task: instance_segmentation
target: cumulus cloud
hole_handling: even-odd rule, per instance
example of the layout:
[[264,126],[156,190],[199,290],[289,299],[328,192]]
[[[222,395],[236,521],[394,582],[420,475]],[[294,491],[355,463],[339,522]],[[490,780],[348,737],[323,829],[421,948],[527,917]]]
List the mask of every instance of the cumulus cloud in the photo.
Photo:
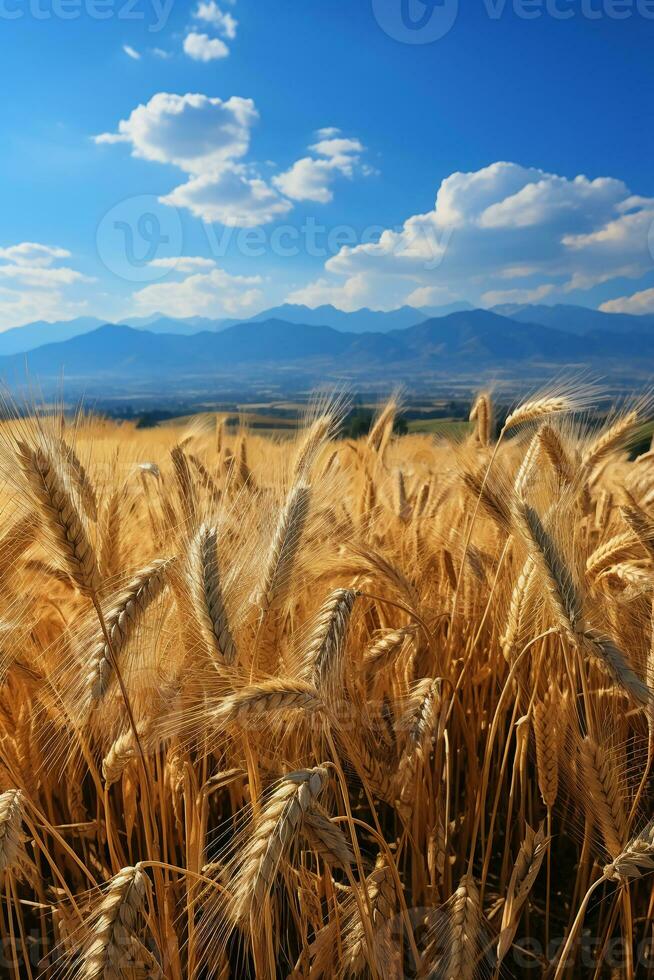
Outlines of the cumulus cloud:
[[218,172],[201,175],[176,188],[169,194],[161,198],[162,203],[188,209],[195,216],[208,222],[217,222],[230,227],[255,227],[267,223],[291,211],[292,205],[282,197],[261,178],[250,176],[248,170],[244,165],[226,164]]
[[335,137],[341,134],[341,130],[337,127],[324,127],[316,130],[316,136],[320,139],[327,139]]
[[116,133],[105,133],[95,137],[95,142],[101,144],[126,143],[131,145],[133,155],[146,160],[175,165],[187,172],[195,174],[205,173],[220,166],[225,161],[242,157],[248,151],[251,129],[258,118],[258,113],[252,100],[233,96],[226,101],[199,94],[177,95],[157,92],[146,104],[139,105],[126,120],[120,120]]
[[218,267],[208,272],[192,274],[180,281],[151,284],[136,292],[132,297],[135,304],[135,313],[142,315],[158,312],[174,317],[204,316],[217,317],[255,313],[264,306],[264,295],[260,288],[262,281],[259,276],[233,276]]
[[228,12],[223,12],[213,0],[201,0],[193,14],[194,19],[210,24],[216,29],[226,38],[230,40],[235,39],[237,31],[238,23],[234,17]]
[[90,282],[92,279],[73,269],[65,267],[59,267],[55,268],[16,264],[0,265],[0,278],[13,280],[35,288],[48,288],[58,285],[68,285],[78,282]]
[[227,101],[198,94],[175,95],[159,92],[118,124],[117,131],[100,134],[94,138],[97,144],[130,144],[133,155],[150,161],[175,165],[189,175],[188,180],[160,198],[161,202],[172,207],[184,208],[200,219],[233,227],[254,227],[271,222],[292,210],[294,201],[329,202],[333,196],[332,184],[338,176],[351,178],[365,170],[360,166],[360,154],[365,150],[360,140],[338,136],[333,128],[318,132],[324,136],[309,149],[316,155],[299,160],[287,171],[267,181],[254,165],[242,161],[249,149],[251,130],[259,117],[254,101],[234,96]]
[[69,266],[60,264],[63,260],[70,259],[72,254],[66,249],[32,242],[25,242],[0,248],[0,330],[38,319],[60,319],[77,315],[86,309],[86,301],[75,294],[75,286],[95,281]]
[[71,258],[71,254],[68,250],[58,247],[54,247],[32,242],[26,242],[0,249],[0,260],[6,260],[20,265],[39,266],[51,266],[55,260]]
[[654,313],[654,288],[650,288],[635,293],[629,296],[622,296],[604,303],[599,307],[603,312],[614,313],[624,313],[640,315],[650,313]]
[[273,178],[273,182],[276,187],[290,198],[297,201],[313,201],[319,203],[327,203],[333,199],[333,192],[329,186],[335,175],[335,170],[329,161],[315,159],[307,157],[295,162],[289,170]]
[[141,54],[135,49],[132,46],[125,44],[122,49],[125,54],[130,58],[134,60],[141,60]]
[[349,313],[365,307],[377,310],[389,310],[395,308],[393,304],[384,304],[377,281],[363,275],[356,275],[348,278],[345,282],[338,284],[325,278],[320,279],[303,287],[293,291],[286,297],[286,302],[307,306],[313,308],[323,305],[332,305]]
[[304,157],[298,160],[286,171],[273,179],[274,185],[286,196],[297,201],[311,201],[319,203],[329,203],[333,198],[332,184],[338,176],[352,178],[359,163],[360,155],[365,149],[359,140],[335,136],[336,129],[319,130],[319,134],[329,134],[330,138],[324,138],[309,148],[317,157]]
[[149,265],[154,268],[160,268],[174,270],[178,272],[189,272],[214,268],[216,264],[213,259],[202,257],[182,256],[180,257],[167,257],[152,260]]
[[191,32],[184,38],[183,48],[185,53],[194,60],[202,62],[208,62],[224,58],[228,56],[229,50],[226,44],[220,38],[212,38],[208,35],[204,33]]
[[[482,304],[511,301],[532,301],[557,294],[563,295],[626,275],[637,278],[652,268],[651,229],[654,218],[654,199],[633,196],[622,181],[606,177],[591,179],[582,175],[572,179],[507,162],[498,162],[473,173],[454,173],[441,182],[433,210],[407,218],[400,229],[386,229],[376,243],[343,248],[325,264],[328,276],[305,288],[305,294],[318,293],[322,301],[347,302],[352,291],[376,295],[376,307],[389,309],[409,300],[416,290],[448,287],[456,297]],[[521,280],[519,292],[507,284],[516,277]]]

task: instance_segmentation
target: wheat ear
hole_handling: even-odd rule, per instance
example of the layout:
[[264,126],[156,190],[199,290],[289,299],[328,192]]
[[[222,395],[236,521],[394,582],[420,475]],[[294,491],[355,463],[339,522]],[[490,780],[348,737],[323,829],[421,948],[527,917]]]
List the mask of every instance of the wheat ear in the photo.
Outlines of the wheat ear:
[[303,674],[309,678],[318,690],[332,690],[339,685],[342,677],[342,664],[345,641],[348,626],[357,595],[352,589],[336,589],[327,599],[319,611],[313,628],[303,652]]
[[495,491],[486,479],[483,472],[474,473],[466,470],[463,475],[463,482],[473,498],[479,501],[480,505],[486,513],[498,526],[505,533],[510,532],[512,525],[512,517],[510,508],[506,500]]
[[582,457],[582,467],[585,474],[590,473],[595,466],[609,455],[626,437],[638,420],[638,412],[633,410],[617,421],[608,429],[603,431],[590,445]]
[[476,427],[475,434],[478,442],[481,446],[485,447],[489,445],[491,440],[492,408],[490,397],[487,393],[481,393],[474,402],[469,418],[470,422],[476,422]]
[[502,430],[503,434],[520,425],[526,424],[554,414],[560,414],[571,410],[572,404],[569,399],[562,397],[547,397],[526,402],[516,408],[506,419]]
[[559,781],[559,753],[561,746],[561,735],[559,719],[552,698],[548,695],[545,700],[535,703],[533,715],[533,723],[536,746],[537,772],[539,788],[544,804],[548,807],[552,807],[557,800]]
[[364,654],[363,661],[364,670],[368,673],[380,673],[394,663],[407,638],[415,635],[417,628],[416,624],[411,625],[394,630],[389,630],[371,644]]
[[234,878],[231,891],[230,912],[234,920],[245,925],[262,914],[265,901],[271,890],[281,865],[299,832],[303,818],[327,783],[329,773],[323,766],[287,774],[280,781],[263,807],[254,824],[252,836],[244,850],[245,858]]
[[576,587],[567,565],[561,556],[552,538],[535,510],[528,505],[523,504],[516,509],[520,519],[520,523],[532,545],[531,555],[543,574],[547,585],[553,608],[561,626],[574,635],[583,631],[584,625],[582,599]]
[[98,634],[92,645],[87,682],[91,698],[96,701],[106,693],[112,673],[112,657],[117,658],[146,610],[160,595],[167,583],[167,573],[175,558],[165,558],[156,560],[138,572],[104,615],[105,623],[109,641],[108,645],[104,632]]
[[68,572],[82,593],[91,597],[98,593],[99,577],[95,555],[89,539],[84,519],[71,486],[67,483],[48,452],[41,448],[33,449],[24,443],[19,443],[18,450],[20,465],[40,507],[44,522],[52,536]]
[[654,522],[652,522],[646,512],[632,499],[629,504],[621,507],[621,512],[626,522],[644,549],[650,559],[654,558]]
[[581,636],[582,647],[588,655],[599,662],[619,686],[623,688],[638,705],[645,707],[651,703],[651,693],[646,683],[637,675],[625,654],[620,650],[612,639],[595,630],[589,630]]
[[59,444],[62,456],[67,466],[71,481],[75,486],[87,516],[93,521],[97,521],[97,498],[95,489],[85,468],[73,448],[62,438]]
[[497,949],[498,960],[500,961],[505,957],[513,942],[522,910],[540,870],[549,841],[546,837],[542,824],[536,832],[527,824],[525,838],[521,845],[518,856],[511,875],[504,906]]
[[147,891],[147,877],[137,864],[136,866],[122,869],[113,879],[100,906],[89,943],[85,950],[79,975],[82,980],[105,980],[122,976],[135,934],[138,914],[143,905]]
[[574,465],[568,455],[558,432],[550,425],[546,423],[538,429],[537,437],[544,452],[555,471],[559,476],[562,482],[569,485],[574,483],[575,479]]
[[586,561],[586,572],[590,577],[595,578],[599,576],[604,569],[613,564],[630,556],[634,550],[635,540],[633,532],[627,531],[615,535],[595,549]]
[[22,841],[21,832],[23,812],[22,792],[13,788],[0,794],[0,873],[12,869],[17,865],[22,848]]
[[299,448],[294,464],[294,472],[299,480],[307,478],[320,450],[332,433],[334,426],[334,419],[332,415],[326,414],[313,421]]
[[217,529],[203,524],[193,538],[189,546],[187,563],[191,600],[203,633],[209,644],[209,649],[223,661],[229,665],[235,662],[237,654],[236,646],[229,625],[223,594],[217,551]]
[[397,906],[397,895],[394,877],[385,858],[380,855],[377,859],[375,868],[365,880],[365,895],[361,895],[360,904],[369,914],[369,923],[375,942],[375,948],[369,951],[365,928],[361,915],[359,904],[353,905],[343,930],[343,948],[346,967],[349,974],[360,974],[365,968],[366,963],[372,956],[379,967],[382,976],[390,976],[388,969],[391,951],[389,944],[391,925]]
[[[130,762],[138,758],[139,751],[134,731],[130,728],[116,738],[102,762],[102,774],[108,787],[119,781]],[[150,728],[149,724],[144,723],[137,726],[137,732],[139,739],[143,740],[148,733]]]
[[622,852],[608,865],[604,869],[604,877],[610,880],[627,880],[641,877],[643,872],[650,872],[654,870],[654,821],[650,821],[642,831],[630,840]]
[[384,449],[392,431],[395,415],[398,407],[396,401],[393,397],[387,403],[382,410],[373,424],[368,435],[367,444],[370,449],[380,454]]
[[331,820],[315,805],[304,814],[301,830],[302,834],[306,839],[312,850],[319,854],[324,861],[335,867],[350,868],[355,862],[355,857],[345,836],[338,825]]
[[607,850],[614,860],[622,853],[626,836],[627,821],[617,776],[610,754],[595,742],[590,736],[585,736],[581,748],[582,772],[587,794],[587,802],[588,812],[600,829]]
[[173,464],[179,496],[185,518],[190,523],[194,522],[196,511],[195,486],[193,481],[185,452],[179,444],[171,449],[171,457]]
[[278,678],[246,686],[226,698],[210,716],[211,724],[221,728],[236,722],[245,728],[249,726],[253,719],[291,710],[321,711],[324,706],[314,686],[301,680]]
[[448,946],[439,965],[439,974],[445,980],[473,980],[476,969],[481,920],[479,891],[472,876],[466,873],[461,879],[458,887],[450,902],[448,930],[446,939]]
[[309,510],[311,491],[307,485],[301,483],[295,485],[291,490],[279,517],[268,553],[260,586],[253,600],[264,614],[283,599],[300,545]]

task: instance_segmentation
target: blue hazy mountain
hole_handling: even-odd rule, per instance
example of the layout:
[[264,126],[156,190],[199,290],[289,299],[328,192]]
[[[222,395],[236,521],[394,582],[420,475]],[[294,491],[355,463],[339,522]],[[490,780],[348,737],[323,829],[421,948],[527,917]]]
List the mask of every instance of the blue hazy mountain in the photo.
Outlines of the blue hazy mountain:
[[28,351],[50,342],[61,342],[96,329],[104,322],[94,317],[80,317],[68,321],[54,322],[38,321],[10,329],[0,333],[0,354],[6,355]]
[[596,330],[618,333],[625,332],[654,330],[654,314],[636,315],[604,312],[582,306],[559,304],[550,306],[544,305],[527,305],[508,304],[494,307],[492,311],[523,323],[536,323],[569,333],[584,335]]
[[487,310],[470,310],[425,320],[412,326],[383,333],[347,332],[327,326],[297,324],[277,319],[240,323],[222,329],[191,334],[157,333],[124,325],[107,325],[58,343],[46,344],[28,353],[0,357],[0,375],[9,385],[22,384],[27,376],[52,385],[64,377],[67,388],[74,384],[89,390],[102,390],[103,385],[130,391],[142,384],[166,394],[168,385],[192,391],[233,382],[247,387],[262,385],[283,390],[285,384],[313,386],[326,381],[342,381],[354,385],[369,384],[372,379],[391,379],[408,384],[431,375],[452,379],[488,376],[520,378],[551,375],[562,368],[594,368],[608,376],[618,371],[651,371],[654,366],[654,332],[648,329],[619,334],[598,329],[581,336],[534,323],[523,323]]
[[[174,318],[157,312],[145,317],[128,317],[119,324],[156,334],[191,336],[203,332],[221,332],[236,326],[273,320],[310,327],[329,327],[340,332],[355,333],[386,333],[411,327],[432,319],[443,319],[457,313],[471,313],[475,309],[469,304],[461,302],[438,307],[416,308],[406,306],[394,311],[387,312],[364,309],[347,313],[327,304],[313,309],[301,305],[287,304],[263,312],[248,320],[200,317]],[[568,334],[586,336],[596,331],[618,334],[641,333],[654,329],[654,314],[638,315],[608,313],[573,305],[531,305],[505,304],[489,311],[523,324],[541,325]],[[43,345],[62,342],[95,330],[106,322],[93,317],[80,317],[69,321],[54,322],[38,321],[0,333],[0,356],[31,351]]]

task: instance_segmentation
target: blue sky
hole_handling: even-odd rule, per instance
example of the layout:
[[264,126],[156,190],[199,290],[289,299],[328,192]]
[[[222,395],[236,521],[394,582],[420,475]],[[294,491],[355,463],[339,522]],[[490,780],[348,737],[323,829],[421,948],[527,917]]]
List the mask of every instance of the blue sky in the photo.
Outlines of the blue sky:
[[654,37],[654,0],[467,0],[424,3],[419,0],[239,0],[0,0],[0,76],[5,97],[0,115],[0,330],[26,321],[90,314],[113,319],[162,311],[171,315],[247,316],[278,302],[333,303],[342,308],[438,305],[461,299],[487,306],[503,302],[570,302],[640,313],[654,311],[654,74],[650,63]]

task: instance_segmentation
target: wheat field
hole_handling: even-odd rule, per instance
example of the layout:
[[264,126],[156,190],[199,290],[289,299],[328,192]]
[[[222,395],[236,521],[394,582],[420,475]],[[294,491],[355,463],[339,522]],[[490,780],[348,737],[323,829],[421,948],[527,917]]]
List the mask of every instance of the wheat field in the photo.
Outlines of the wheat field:
[[0,859],[2,976],[18,978],[309,978],[646,977],[654,917],[654,833],[651,774],[654,751],[652,604],[654,588],[654,452],[634,457],[628,450],[649,409],[646,402],[623,408],[597,426],[589,391],[562,388],[518,404],[499,429],[489,394],[480,394],[472,409],[473,431],[455,444],[422,435],[394,437],[395,400],[382,407],[368,436],[354,442],[337,439],[343,403],[318,399],[294,441],[227,431],[214,417],[152,430],[49,410],[0,423],[2,538],[0,542]]

